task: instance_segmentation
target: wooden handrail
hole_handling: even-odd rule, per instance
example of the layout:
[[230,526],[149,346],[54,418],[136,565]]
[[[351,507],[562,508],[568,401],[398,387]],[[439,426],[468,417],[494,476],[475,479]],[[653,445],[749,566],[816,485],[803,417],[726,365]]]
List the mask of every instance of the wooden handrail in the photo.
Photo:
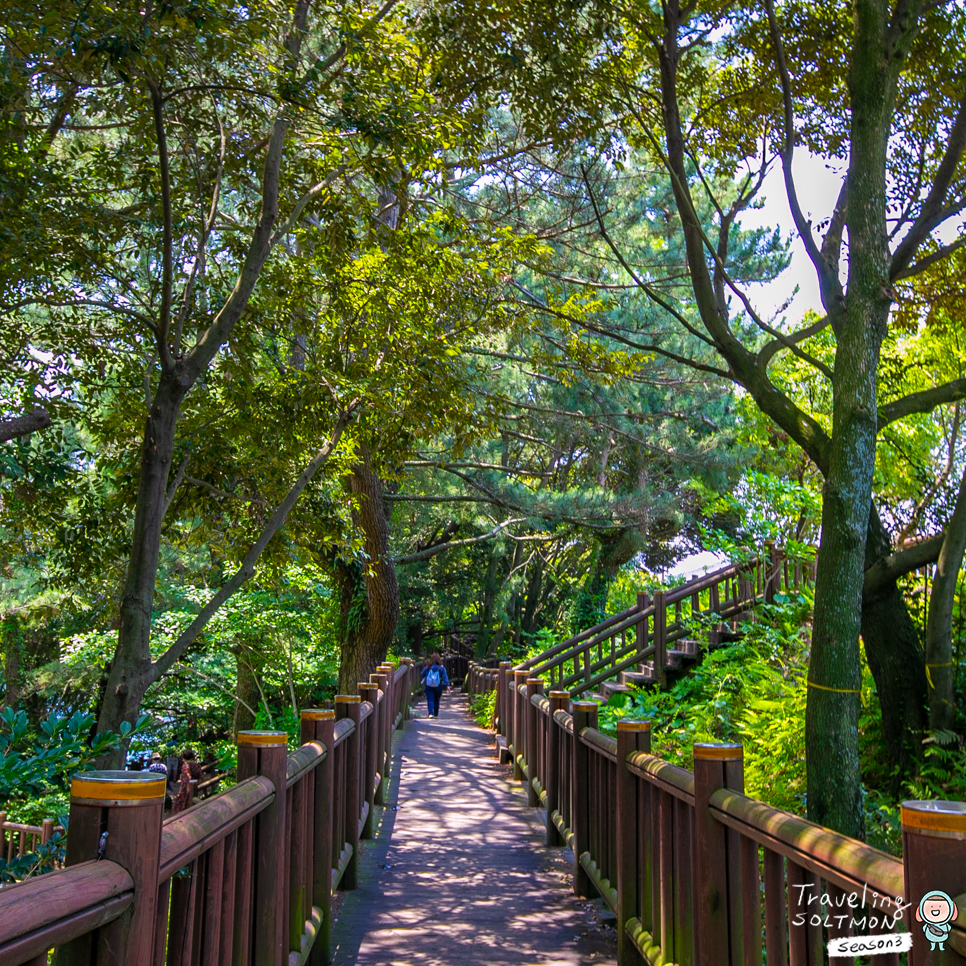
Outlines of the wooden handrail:
[[727,789],[720,789],[711,796],[709,806],[717,820],[759,844],[798,863],[848,892],[861,892],[865,887],[878,894],[876,905],[893,915],[896,910],[894,898],[904,894],[903,864],[901,859],[789,813]]
[[301,747],[289,755],[285,732],[243,732],[239,737],[238,784],[164,820],[164,777],[146,772],[88,772],[73,785],[66,869],[0,889],[0,966],[14,966],[46,958],[48,949],[59,946],[57,966],[150,965],[164,961],[179,966],[195,962],[241,962],[253,966],[305,966],[310,954],[319,966],[328,962],[332,888],[355,888],[360,839],[370,836],[380,787],[388,780],[392,732],[408,714],[415,674],[411,662],[383,668],[359,686],[371,700],[340,696],[340,721],[329,711],[305,711],[301,723]]
[[298,750],[289,755],[287,761],[287,768],[286,787],[290,787],[306,773],[317,766],[321,758],[328,754],[325,746],[318,742],[313,741],[301,745]]
[[0,963],[22,963],[33,959],[50,948],[85,935],[94,929],[118,918],[132,903],[134,896],[134,882],[126,869],[111,861],[92,861],[61,870],[0,890]]
[[215,842],[221,840],[259,813],[275,799],[275,788],[267,778],[257,777],[243,781],[222,793],[205,801],[190,809],[167,818],[162,826],[160,860],[158,879],[162,883],[205,851]]

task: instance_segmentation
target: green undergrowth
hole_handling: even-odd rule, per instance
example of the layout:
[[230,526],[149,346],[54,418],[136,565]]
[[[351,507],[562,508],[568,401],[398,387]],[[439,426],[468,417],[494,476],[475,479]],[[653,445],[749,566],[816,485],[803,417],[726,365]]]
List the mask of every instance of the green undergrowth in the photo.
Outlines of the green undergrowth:
[[470,711],[478,725],[483,728],[489,729],[493,727],[495,711],[496,691],[492,690],[486,693],[473,696],[470,700],[469,705]]
[[695,742],[737,741],[744,745],[746,793],[787,810],[803,812],[805,792],[804,742],[809,601],[802,596],[759,607],[754,620],[743,623],[744,639],[704,655],[703,660],[664,692],[647,689],[616,695],[600,710],[601,729],[613,735],[619,718],[651,719],[654,754],[690,770],[693,762],[692,747]]
[[[742,623],[743,639],[712,652],[664,692],[645,689],[614,695],[599,711],[600,730],[615,735],[617,721],[624,718],[652,721],[652,751],[663,759],[691,770],[694,742],[739,742],[744,748],[745,793],[752,797],[801,816],[806,814],[805,718],[811,606],[808,596],[779,597],[775,604],[758,606],[752,620]],[[869,843],[897,854],[901,847],[896,802],[880,791],[868,789],[866,815],[867,839]],[[860,722],[864,767],[875,775],[874,758],[881,746],[879,735],[879,712],[873,681],[863,658],[862,712]],[[694,628],[695,636],[702,637],[700,628]]]

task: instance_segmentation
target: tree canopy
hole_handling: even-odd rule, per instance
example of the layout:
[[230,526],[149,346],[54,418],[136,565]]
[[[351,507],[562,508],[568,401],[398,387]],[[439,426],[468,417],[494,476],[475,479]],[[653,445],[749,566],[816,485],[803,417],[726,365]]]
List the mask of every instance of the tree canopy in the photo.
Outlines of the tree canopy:
[[[803,731],[809,817],[855,836],[865,832],[868,786],[894,799],[928,768],[930,746],[960,748],[963,721],[961,579],[966,541],[965,381],[958,323],[963,307],[966,110],[961,88],[964,12],[958,4],[663,3],[623,8],[606,3],[294,2],[40,3],[10,0],[0,30],[0,579],[5,704],[38,723],[48,713],[95,715],[103,755],[118,762],[141,742],[183,742],[193,727],[224,752],[238,727],[293,720],[298,707],[356,687],[388,653],[453,647],[482,658],[513,657],[590,626],[638,589],[653,588],[692,550],[739,555],[774,539],[818,560],[813,609],[799,607],[784,655],[808,676],[790,705]],[[786,204],[822,305],[769,305],[763,286],[802,264],[776,225],[755,226]],[[804,153],[841,177],[835,207],[817,212],[794,163]],[[865,680],[874,681],[875,713],[862,710]]]

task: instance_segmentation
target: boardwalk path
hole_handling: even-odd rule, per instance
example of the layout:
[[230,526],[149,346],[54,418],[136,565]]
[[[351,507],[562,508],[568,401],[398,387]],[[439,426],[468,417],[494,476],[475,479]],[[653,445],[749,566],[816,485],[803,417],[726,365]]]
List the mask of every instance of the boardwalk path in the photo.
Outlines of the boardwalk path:
[[394,777],[389,803],[376,839],[367,843],[360,867],[359,889],[347,894],[333,932],[335,966],[544,966],[551,964],[593,964],[614,962],[614,931],[598,926],[599,906],[573,898],[568,876],[572,860],[567,849],[543,849],[542,810],[527,809],[524,791],[507,780],[508,768],[499,766],[484,734],[466,714],[464,698],[447,692],[439,719],[426,719],[424,703],[416,711],[422,715],[408,725],[395,747]]

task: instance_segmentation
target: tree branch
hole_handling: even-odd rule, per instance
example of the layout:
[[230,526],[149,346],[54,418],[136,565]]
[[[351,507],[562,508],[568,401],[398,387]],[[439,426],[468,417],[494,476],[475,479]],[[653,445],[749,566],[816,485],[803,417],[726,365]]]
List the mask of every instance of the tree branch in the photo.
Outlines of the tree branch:
[[42,407],[37,407],[31,413],[16,417],[0,420],[0,443],[24,436],[37,431],[43,430],[51,425],[51,418],[47,410]]
[[945,538],[943,533],[927,538],[912,546],[880,559],[864,572],[863,601],[874,598],[900,577],[938,559]]
[[[176,494],[179,487],[185,476],[186,469],[190,459],[190,452],[181,462],[171,483],[166,494],[161,512],[162,519],[165,517]],[[146,407],[150,409],[150,404]]]
[[809,326],[781,339],[777,338],[766,344],[759,350],[756,361],[759,367],[766,368],[771,360],[781,349],[808,339],[824,330],[830,324],[830,317],[826,315]]
[[887,425],[908,415],[919,413],[927,413],[942,405],[966,399],[966,377],[962,377],[939,386],[910,394],[878,407],[878,422],[877,431],[881,431]]
[[159,87],[149,76],[145,79],[150,92],[158,150],[163,227],[162,232],[162,285],[157,337],[160,364],[165,371],[170,371],[172,367],[169,343],[173,281],[173,226],[169,161],[163,110],[163,101]]
[[355,406],[340,414],[332,433],[319,451],[302,472],[264,527],[233,576],[225,583],[192,622],[189,626],[152,666],[151,675],[153,681],[159,680],[181,657],[202,631],[212,617],[220,608],[254,573],[256,562],[271,540],[284,524],[289,513],[308,484],[338,446]]
[[937,250],[923,257],[910,266],[902,270],[892,281],[899,281],[916,276],[930,267],[946,258],[966,245],[966,234],[953,242],[942,246]]
[[960,101],[958,112],[949,135],[946,148],[929,193],[917,219],[895,251],[890,265],[889,278],[894,281],[898,279],[912,260],[919,247],[945,218],[945,199],[966,145],[966,93]]
[[842,295],[839,279],[821,253],[812,234],[811,224],[805,217],[799,201],[792,168],[796,135],[794,123],[794,109],[790,78],[781,31],[775,15],[773,0],[764,0],[781,84],[783,104],[784,142],[781,158],[787,197],[796,228],[818,275],[822,301],[827,313],[833,311]]
[[312,200],[318,196],[346,171],[346,165],[341,165],[323,180],[315,185],[303,194],[284,223],[272,235],[269,245],[274,246],[283,237],[291,231],[294,227],[305,208]]
[[[233,290],[211,323],[184,358],[182,383],[189,387],[200,377],[225,341],[245,309],[271,248],[271,240],[279,209],[279,183],[285,142],[290,124],[286,108],[281,108],[276,117],[268,143],[261,185],[262,202],[258,220]],[[287,53],[293,62],[298,62],[303,37],[307,28],[307,14],[310,0],[297,0],[291,29],[287,33],[284,44]]]
[[493,530],[480,536],[442,543],[418,552],[405,556],[394,558],[394,564],[399,565],[413,563],[428,559],[446,550],[472,545],[495,538],[502,530],[509,526],[517,523],[524,522],[525,517],[511,519],[500,524]]

